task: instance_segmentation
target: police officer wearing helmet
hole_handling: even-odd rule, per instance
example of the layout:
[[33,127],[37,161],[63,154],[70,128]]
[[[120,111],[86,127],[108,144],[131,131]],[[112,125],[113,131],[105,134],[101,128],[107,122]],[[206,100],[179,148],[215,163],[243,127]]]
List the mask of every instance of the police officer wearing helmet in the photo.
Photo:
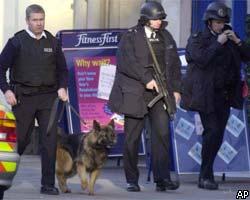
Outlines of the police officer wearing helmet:
[[[16,33],[13,37],[9,39],[0,56],[0,87],[5,96],[7,103],[11,105],[16,118],[18,150],[18,154],[22,155],[27,145],[29,144],[34,126],[35,119],[37,119],[39,126],[39,130],[41,141],[41,150],[40,148],[42,169],[41,188],[40,192],[44,194],[53,195],[59,195],[58,189],[55,186],[55,169],[56,147],[56,137],[57,127],[55,122],[52,126],[51,131],[47,135],[47,129],[52,106],[54,101],[57,97],[66,102],[68,98],[67,91],[68,72],[65,59],[60,44],[52,34],[44,29],[45,17],[44,9],[40,5],[34,4],[27,7],[26,12],[26,18],[27,28]],[[9,68],[10,82],[6,82],[6,72]]]
[[147,44],[146,37],[148,38],[154,50],[161,69],[165,76],[169,93],[173,101],[180,102],[180,91],[181,87],[180,80],[180,61],[177,52],[176,44],[170,33],[165,29],[167,22],[162,20],[167,16],[161,4],[157,2],[147,2],[142,5],[140,13],[140,18],[137,25],[131,28],[123,35],[118,48],[117,57],[117,70],[114,84],[110,95],[109,106],[113,112],[121,113],[125,115],[125,129],[124,158],[124,167],[127,184],[127,191],[141,191],[138,184],[139,178],[139,172],[137,167],[138,155],[138,146],[140,142],[141,134],[144,124],[146,115],[149,119],[152,129],[152,160],[154,179],[157,191],[174,190],[179,187],[176,183],[171,181],[169,169],[169,126],[168,128],[169,117],[162,100],[158,101],[150,110],[146,105],[157,95],[158,87],[154,78],[152,69],[147,67],[153,63],[152,57],[149,51]]
[[250,61],[250,48],[245,42],[241,40],[228,24],[230,20],[231,9],[224,4],[218,2],[214,2],[209,4],[204,14],[203,19],[206,25],[205,29],[201,32],[191,35],[186,46],[186,57],[188,64],[188,70],[183,82],[183,89],[181,105],[185,109],[193,111],[198,111],[204,128],[202,136],[202,150],[201,154],[202,160],[199,177],[198,187],[206,189],[214,190],[218,189],[218,185],[214,179],[213,166],[216,155],[222,144],[225,129],[230,113],[230,107],[238,109],[242,109],[243,105],[242,89],[243,83],[240,76],[240,71],[241,61]]

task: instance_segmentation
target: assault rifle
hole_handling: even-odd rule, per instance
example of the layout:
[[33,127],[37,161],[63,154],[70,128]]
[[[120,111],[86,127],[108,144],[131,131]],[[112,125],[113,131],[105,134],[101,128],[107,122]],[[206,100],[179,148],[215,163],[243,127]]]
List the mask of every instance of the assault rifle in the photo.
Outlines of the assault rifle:
[[158,93],[158,94],[154,99],[149,102],[147,106],[150,108],[156,103],[160,100],[162,99],[164,103],[164,106],[168,113],[170,117],[170,121],[174,119],[174,115],[176,111],[176,106],[174,98],[173,98],[170,96],[166,86],[166,80],[165,76],[162,72],[158,62],[151,44],[150,43],[148,38],[146,38],[147,43],[151,54],[153,59],[153,65],[148,66],[148,67],[152,67],[154,72],[154,78],[158,87],[159,92]]

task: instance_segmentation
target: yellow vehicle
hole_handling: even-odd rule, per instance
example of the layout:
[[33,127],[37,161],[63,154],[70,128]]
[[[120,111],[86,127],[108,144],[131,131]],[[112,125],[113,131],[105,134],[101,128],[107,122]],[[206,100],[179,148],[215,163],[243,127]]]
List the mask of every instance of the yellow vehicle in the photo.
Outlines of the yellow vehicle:
[[20,157],[18,153],[17,152],[17,146],[16,129],[15,118],[12,112],[8,111],[8,108],[7,108],[0,104],[0,199],[2,199],[4,194],[4,191],[10,187],[12,183],[12,181],[17,171],[20,159]]

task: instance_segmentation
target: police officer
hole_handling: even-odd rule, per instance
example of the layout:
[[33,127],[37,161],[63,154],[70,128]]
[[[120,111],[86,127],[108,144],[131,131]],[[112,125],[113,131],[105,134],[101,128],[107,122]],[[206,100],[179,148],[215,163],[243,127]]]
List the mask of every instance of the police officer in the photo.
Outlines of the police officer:
[[162,100],[158,101],[150,110],[146,105],[157,95],[158,87],[154,78],[152,69],[146,67],[153,63],[152,57],[148,49],[146,38],[148,38],[154,50],[162,72],[164,73],[169,94],[173,100],[180,101],[180,61],[177,52],[176,44],[170,33],[165,28],[168,22],[164,21],[166,14],[160,3],[151,1],[143,4],[140,13],[140,18],[137,25],[131,28],[123,35],[118,48],[117,57],[117,71],[114,84],[110,95],[109,106],[113,112],[121,113],[125,115],[125,128],[124,159],[124,166],[127,185],[127,191],[141,191],[138,184],[139,172],[137,167],[138,157],[138,147],[140,140],[142,130],[144,126],[145,117],[148,116],[153,132],[151,136],[152,142],[152,160],[154,180],[157,191],[174,190],[178,188],[177,184],[171,181],[169,167],[169,116],[165,108]]
[[[0,61],[0,87],[5,96],[7,103],[11,105],[16,118],[18,149],[18,153],[22,155],[27,144],[29,144],[32,131],[34,127],[34,120],[37,119],[39,125],[41,137],[41,155],[42,171],[41,188],[40,192],[44,194],[55,195],[59,194],[58,189],[54,186],[55,182],[55,167],[56,145],[56,124],[53,125],[49,134],[46,133],[47,128],[52,105],[57,96],[64,101],[68,100],[68,96],[66,91],[68,76],[65,59],[60,46],[55,37],[49,32],[44,30],[45,12],[41,6],[34,4],[27,7],[26,12],[26,17],[27,29],[16,33],[13,37],[9,39],[1,54]],[[9,84],[6,80],[6,71],[10,69]]]
[[203,32],[194,34],[189,38],[186,50],[186,57],[188,64],[188,70],[183,82],[184,89],[182,96],[181,106],[187,110],[198,111],[204,128],[202,139],[202,150],[201,154],[202,160],[199,177],[198,187],[206,189],[214,190],[218,189],[218,185],[214,179],[213,166],[215,158],[223,140],[223,136],[230,112],[230,106],[241,110],[243,105],[242,88],[242,83],[240,75],[240,66],[242,61],[246,61],[250,59],[250,47],[245,44],[235,33],[229,25],[231,9],[224,4],[217,2],[213,2],[208,5],[203,18],[206,26]]

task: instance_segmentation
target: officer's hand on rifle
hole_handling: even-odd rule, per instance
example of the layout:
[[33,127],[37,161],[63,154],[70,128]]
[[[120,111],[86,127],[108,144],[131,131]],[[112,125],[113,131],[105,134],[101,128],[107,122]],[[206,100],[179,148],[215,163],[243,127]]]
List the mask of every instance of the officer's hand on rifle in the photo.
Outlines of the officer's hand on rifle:
[[5,98],[8,104],[12,106],[16,105],[17,104],[17,100],[14,93],[10,90],[7,90],[4,95],[5,95]]
[[156,82],[153,78],[151,81],[146,84],[146,88],[151,90],[155,90],[154,89],[158,92],[159,92],[159,90]]

